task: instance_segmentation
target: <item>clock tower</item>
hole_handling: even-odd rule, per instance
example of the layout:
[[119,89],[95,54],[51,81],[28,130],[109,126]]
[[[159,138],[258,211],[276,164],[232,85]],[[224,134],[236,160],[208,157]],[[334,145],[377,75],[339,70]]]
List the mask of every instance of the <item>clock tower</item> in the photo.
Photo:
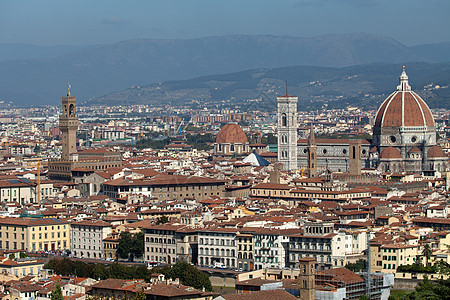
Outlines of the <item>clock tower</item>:
[[287,94],[277,98],[277,124],[278,146],[278,162],[282,163],[285,171],[293,170],[297,169],[297,107],[298,97],[291,96]]

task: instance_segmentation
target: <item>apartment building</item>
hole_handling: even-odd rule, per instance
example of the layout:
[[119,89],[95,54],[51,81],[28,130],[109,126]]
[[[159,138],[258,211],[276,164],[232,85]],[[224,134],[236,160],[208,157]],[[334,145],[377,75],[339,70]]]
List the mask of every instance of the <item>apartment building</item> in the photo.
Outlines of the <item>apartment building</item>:
[[345,238],[334,233],[334,223],[316,222],[306,222],[304,225],[304,233],[291,235],[289,237],[289,266],[298,267],[298,260],[304,257],[311,257],[316,259],[316,267],[319,269],[328,269],[335,265],[333,261],[335,257],[341,257],[345,255]]
[[299,228],[289,229],[261,228],[258,228],[254,233],[254,261],[255,269],[274,268],[283,268],[287,267],[288,257],[289,235],[291,235],[299,232]]
[[198,250],[197,249],[197,233],[193,228],[182,225],[160,224],[162,225],[154,225],[144,228],[145,232],[145,243],[144,260],[148,262],[155,262],[169,264],[173,264],[180,260],[186,261],[197,265]]
[[381,273],[396,273],[397,267],[401,265],[408,265],[416,263],[416,258],[419,254],[417,245],[410,245],[402,243],[393,243],[381,246]]
[[70,249],[69,234],[70,226],[68,221],[57,219],[15,218],[8,217],[6,218],[0,218],[0,249],[11,250],[40,251],[45,251],[66,250]]
[[237,233],[236,237],[237,245],[237,267],[239,270],[248,271],[253,270],[254,265],[253,248],[253,232],[248,232],[242,231]]
[[237,233],[237,229],[231,228],[209,228],[198,230],[198,262],[200,266],[210,267],[219,266],[232,269],[236,268],[237,264],[236,254],[237,252],[237,244],[236,239]]
[[104,244],[103,242],[112,231],[112,224],[99,220],[83,220],[81,221],[73,222],[71,225],[70,239],[72,243],[72,252],[75,257],[88,258],[102,258],[104,251]]

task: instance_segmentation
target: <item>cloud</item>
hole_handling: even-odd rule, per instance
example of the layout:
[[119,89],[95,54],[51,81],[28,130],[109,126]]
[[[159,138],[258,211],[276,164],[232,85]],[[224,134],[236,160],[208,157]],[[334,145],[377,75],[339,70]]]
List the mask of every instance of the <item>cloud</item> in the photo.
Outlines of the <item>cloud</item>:
[[122,19],[118,17],[109,17],[102,20],[101,23],[111,25],[125,25],[129,23],[130,23],[130,21]]

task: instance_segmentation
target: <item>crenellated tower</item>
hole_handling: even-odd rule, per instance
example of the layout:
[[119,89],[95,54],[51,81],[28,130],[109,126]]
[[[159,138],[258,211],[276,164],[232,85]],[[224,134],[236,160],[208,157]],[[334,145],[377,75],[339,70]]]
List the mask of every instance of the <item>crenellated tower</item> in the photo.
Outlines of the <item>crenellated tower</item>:
[[70,155],[77,152],[76,143],[76,135],[78,128],[78,116],[76,113],[76,97],[72,96],[70,90],[70,83],[67,92],[66,96],[62,97],[62,112],[59,117],[59,127],[61,135],[62,144],[62,148],[61,161],[70,161]]

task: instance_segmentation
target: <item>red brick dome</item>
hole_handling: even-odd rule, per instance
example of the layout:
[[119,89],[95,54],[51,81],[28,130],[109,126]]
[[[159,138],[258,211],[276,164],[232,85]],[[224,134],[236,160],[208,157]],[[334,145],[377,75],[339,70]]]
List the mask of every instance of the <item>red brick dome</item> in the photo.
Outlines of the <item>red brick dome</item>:
[[407,152],[410,153],[422,153],[422,152],[418,147],[414,147],[412,148]]
[[397,149],[393,147],[388,147],[384,149],[383,149],[380,155],[380,158],[383,159],[401,159],[402,157],[398,149]]
[[404,69],[400,77],[400,84],[395,92],[390,95],[381,105],[377,113],[374,126],[377,127],[434,127],[434,120],[429,108],[423,99],[416,93],[412,91],[408,83],[408,77]]
[[441,147],[434,145],[436,146],[431,147],[428,151],[428,157],[431,158],[444,158],[448,156],[446,154]]
[[222,127],[218,134],[217,135],[216,139],[216,143],[220,144],[229,143],[233,144],[236,143],[248,143],[248,140],[244,132],[238,124],[230,123]]

